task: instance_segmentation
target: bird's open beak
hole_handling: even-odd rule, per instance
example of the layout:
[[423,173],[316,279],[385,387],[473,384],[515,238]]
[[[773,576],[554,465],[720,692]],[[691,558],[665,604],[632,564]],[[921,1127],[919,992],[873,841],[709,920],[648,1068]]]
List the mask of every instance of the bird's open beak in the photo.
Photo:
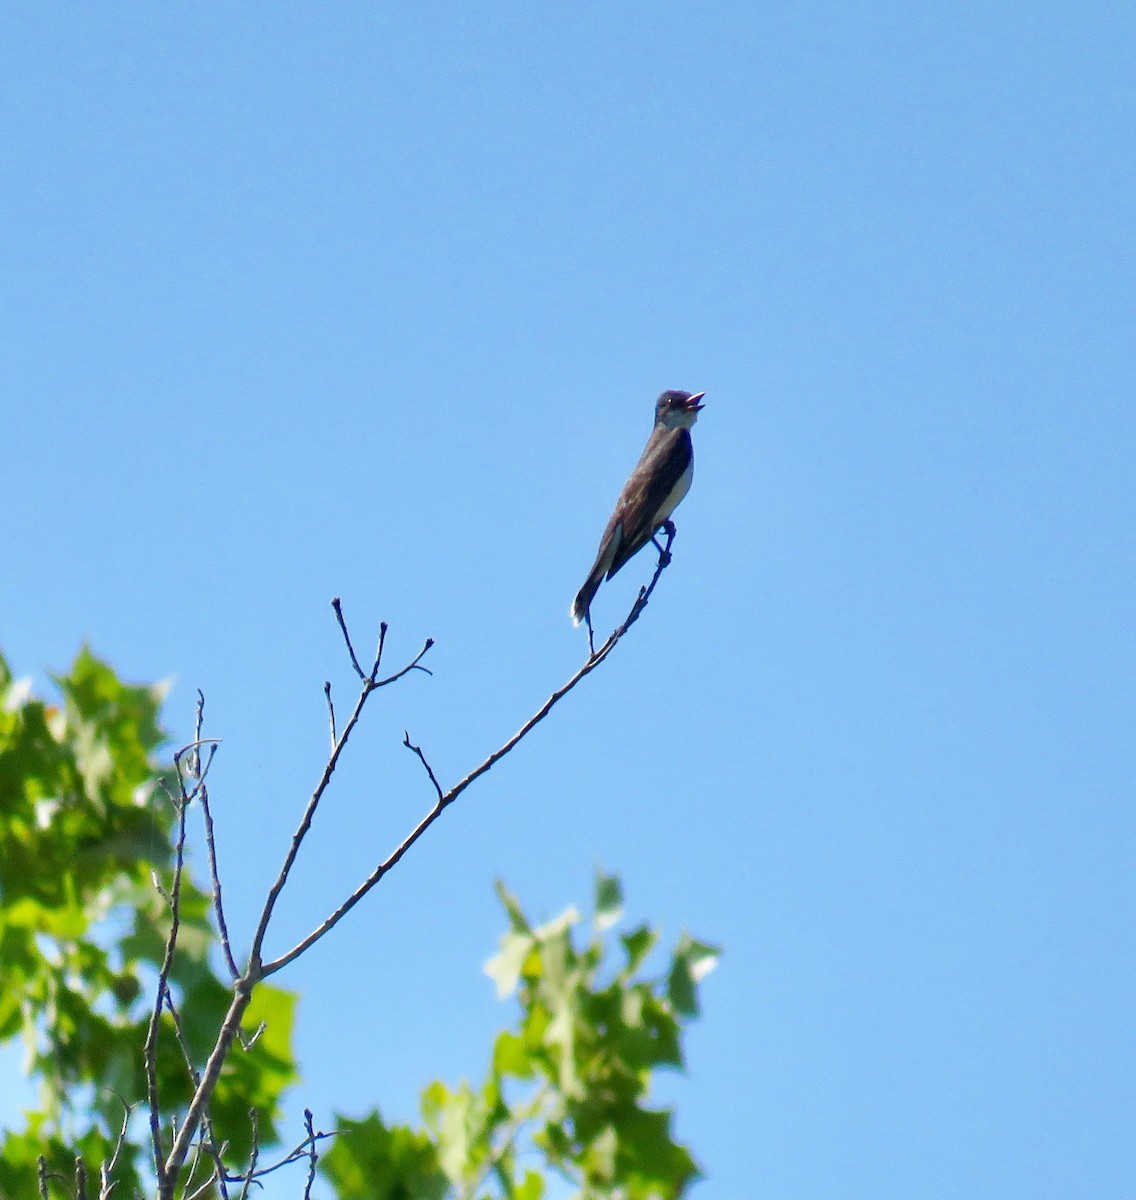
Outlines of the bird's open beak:
[[686,403],[686,407],[692,411],[697,412],[701,410],[705,406],[699,402],[705,394],[704,391],[690,396]]

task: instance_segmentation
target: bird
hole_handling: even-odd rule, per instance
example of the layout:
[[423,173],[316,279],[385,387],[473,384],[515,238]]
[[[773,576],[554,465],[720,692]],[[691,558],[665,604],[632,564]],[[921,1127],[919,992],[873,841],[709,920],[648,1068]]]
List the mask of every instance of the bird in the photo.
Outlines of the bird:
[[689,490],[693,475],[693,451],[690,430],[704,405],[700,403],[705,392],[663,391],[656,402],[654,426],[638,463],[625,484],[602,536],[595,562],[569,610],[574,627],[587,619],[590,630],[590,606],[602,581],[613,577],[627,561],[652,540],[659,529],[668,526],[670,516]]

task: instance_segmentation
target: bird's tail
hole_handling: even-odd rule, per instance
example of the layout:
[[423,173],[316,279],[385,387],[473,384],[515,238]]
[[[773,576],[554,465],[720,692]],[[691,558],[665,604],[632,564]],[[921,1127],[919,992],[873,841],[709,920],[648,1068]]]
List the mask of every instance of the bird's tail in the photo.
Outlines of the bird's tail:
[[604,569],[597,569],[585,582],[578,593],[570,609],[570,613],[574,626],[578,626],[588,613],[593,599],[604,577]]

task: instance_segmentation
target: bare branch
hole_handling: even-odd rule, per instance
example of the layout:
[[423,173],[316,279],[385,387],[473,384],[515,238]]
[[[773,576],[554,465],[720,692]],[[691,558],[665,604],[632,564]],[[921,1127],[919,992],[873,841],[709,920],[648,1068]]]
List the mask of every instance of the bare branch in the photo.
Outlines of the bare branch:
[[176,1039],[181,1050],[193,1087],[197,1087],[200,1082],[200,1074],[194,1065],[191,1052],[185,1035],[180,1016],[174,1004],[168,988],[167,987],[164,997],[164,1005],[172,1020]]
[[377,675],[381,662],[386,636],[388,629],[388,625],[385,621],[380,623],[380,630],[375,657],[369,679],[374,680]]
[[408,731],[404,731],[404,746],[415,754],[422,764],[436,792],[439,804],[444,801],[444,792],[437,779],[420,746],[410,743]]
[[162,1152],[157,1067],[157,1044],[162,1009],[166,998],[180,926],[180,901],[186,831],[186,806],[188,802],[180,766],[175,755],[181,796],[178,805],[175,847],[175,866],[169,900],[171,923],[157,985],[155,1000],[144,1045],[144,1066],[147,1084],[147,1094],[153,1158],[159,1189],[167,1188],[169,1180]]
[[216,1181],[221,1187],[223,1196],[227,1196],[227,1192],[224,1191],[224,1185],[223,1178],[218,1176],[215,1169],[214,1173],[204,1180],[199,1187],[183,1199],[185,1200],[198,1200],[198,1198],[205,1195]]
[[[670,561],[669,548],[674,536],[674,527],[667,528],[667,547],[661,553],[652,579],[646,587],[641,588],[625,620],[565,683],[551,694],[541,707],[504,743],[448,791],[442,791],[419,748],[409,744],[408,734],[403,743],[419,756],[430,775],[437,793],[435,805],[403,841],[325,921],[283,955],[262,965],[262,978],[278,971],[298,957],[330,931],[393,868],[450,804],[475,781],[512,750],[545,718],[556,704],[604,661],[645,609],[662,572]],[[417,660],[384,682],[391,682],[417,665]],[[360,697],[352,722],[356,721],[366,694]],[[419,658],[432,643],[428,640]]]
[[254,1107],[249,1110],[250,1119],[252,1126],[252,1146],[249,1165],[240,1194],[239,1200],[247,1200],[249,1189],[256,1175],[256,1167],[259,1156],[258,1114],[256,1108]]
[[238,1027],[237,1035],[243,1050],[246,1052],[250,1051],[263,1034],[267,1028],[267,1022],[261,1021],[251,1035],[247,1039]]
[[102,1163],[99,1173],[99,1200],[108,1200],[115,1185],[112,1176],[125,1143],[129,1126],[133,1111],[133,1106],[126,1103],[118,1093],[113,1093],[123,1106],[124,1116],[110,1161]]
[[[246,971],[234,980],[234,996],[183,1122],[159,1171],[159,1195],[165,1200],[189,1151],[194,1134],[207,1114],[208,1106],[225,1061],[257,983],[266,975],[260,962],[263,944],[275,905],[286,882],[322,797],[330,782],[339,759],[370,695],[380,688],[395,682],[413,670],[427,670],[419,664],[434,642],[429,638],[412,661],[389,677],[380,680],[363,675],[353,651],[337,597],[333,605],[354,663],[363,683],[353,711],[333,747],[320,779],[308,802],[277,877],[269,891],[252,942]],[[376,656],[375,673],[385,637],[385,628],[380,636],[380,654]],[[184,824],[184,799],[181,819]],[[160,1147],[160,1140],[155,1139],[155,1147]]]
[[330,681],[325,681],[324,686],[324,692],[329,715],[330,735],[330,744],[333,751],[337,740],[336,721],[334,706],[332,699],[332,686]]
[[227,1148],[228,1142],[218,1146],[214,1132],[211,1118],[207,1113],[201,1121],[202,1133],[202,1141],[214,1164],[214,1174],[213,1179],[217,1184],[223,1200],[229,1200],[229,1195],[226,1183],[226,1174],[223,1163],[223,1154]]
[[349,654],[352,665],[361,680],[366,680],[367,677],[360,665],[352,644],[342,612],[341,602],[339,596],[332,599],[332,605]]
[[[312,1187],[314,1183],[318,1158],[316,1139],[313,1123],[313,1115],[310,1108],[305,1108],[304,1113],[306,1131],[308,1136],[309,1154],[309,1165],[307,1178],[303,1196],[303,1200],[310,1200]],[[379,653],[381,656],[381,643]]]
[[[366,676],[351,715],[330,754],[324,770],[293,836],[290,846],[277,877],[269,891],[250,950],[250,972],[258,974],[263,943],[274,908],[298,854],[301,845],[312,824],[317,807],[330,782],[340,757],[369,697],[375,690],[393,683],[415,669],[426,671],[419,663],[433,645],[433,639],[428,638],[419,652],[412,661],[389,677],[378,681]],[[337,615],[342,623],[342,615],[337,599],[334,603]]]
[[[435,789],[436,803],[392,853],[371,874],[322,924],[282,956],[265,964],[262,957],[264,941],[276,905],[339,760],[371,694],[417,669],[430,673],[420,662],[434,643],[430,638],[410,663],[384,679],[377,678],[388,626],[382,624],[376,656],[370,674],[364,674],[353,648],[338,597],[332,603],[353,666],[362,683],[356,703],[342,732],[336,732],[329,685],[325,687],[332,723],[332,745],[326,765],[299,822],[279,872],[267,895],[250,948],[247,970],[235,979],[233,998],[180,1128],[175,1131],[168,1156],[162,1161],[157,1116],[157,1091],[153,1046],[168,979],[168,966],[164,966],[147,1046],[147,1076],[151,1099],[151,1124],[160,1200],[172,1200],[173,1186],[191,1146],[195,1132],[207,1118],[208,1105],[257,984],[298,957],[325,935],[392,869],[456,798],[522,741],[565,695],[601,664],[643,612],[664,568],[669,564],[674,528],[668,521],[666,548],[660,547],[659,563],[649,584],[640,591],[626,619],[596,651],[590,638],[587,661],[504,743],[448,791],[443,790],[421,749],[404,736],[404,744],[420,759]],[[175,919],[166,954],[168,964],[176,938],[176,913],[184,839],[184,810],[189,800],[182,781],[179,809],[178,867],[175,876],[174,903]],[[246,1197],[256,1171],[258,1148],[254,1131],[253,1155],[240,1196]],[[314,1168],[314,1140],[323,1136],[310,1133],[304,1151]]]
[[193,794],[200,799],[202,810],[212,891],[212,901],[223,952],[232,980],[236,979],[240,973],[232,951],[230,938],[224,911],[215,840],[214,824],[209,801],[206,777],[221,739],[203,739],[202,734],[205,706],[204,693],[198,688],[195,721],[195,741],[188,747],[183,747],[175,757],[175,761],[189,749],[209,745],[209,756],[202,770],[199,752],[194,753],[191,763],[197,782]]
[[208,789],[202,784],[200,790],[200,798],[206,836],[207,852],[211,880],[213,905],[223,952],[231,976],[234,981],[239,977],[240,973],[232,950],[230,937],[224,912],[215,841],[213,818],[209,804]]
[[606,641],[563,686],[552,694],[545,703],[516,733],[452,788],[445,797],[445,803],[449,804],[477,779],[508,753],[538,724],[546,717],[553,707],[593,670],[603,662],[643,612],[662,572],[670,561],[669,548],[674,537],[674,527],[669,523],[667,549],[662,552],[650,583],[641,589],[626,619],[609,637]]
[[[310,1162],[313,1155],[318,1159],[315,1149],[319,1142],[340,1136],[344,1131],[338,1130],[313,1132],[282,1158],[268,1167],[259,1167],[254,1174],[254,1180],[259,1180],[302,1159],[306,1159]],[[247,1176],[243,1174],[239,1176],[226,1176],[229,1182],[245,1182]],[[309,1110],[305,1110],[306,1116]]]
[[159,1194],[162,1200],[172,1196],[171,1182],[176,1176],[185,1160],[194,1133],[201,1124],[244,1013],[250,1002],[255,981],[243,976],[234,983],[234,995],[220,1029],[217,1040],[201,1074],[201,1081],[196,1089],[182,1124],[174,1137],[169,1154],[162,1165]]
[[423,647],[411,662],[394,674],[383,679],[372,681],[370,690],[376,690],[396,682],[410,672],[416,670],[432,676],[433,672],[427,668],[420,665],[421,660],[434,644],[433,638],[427,638]]
[[[213,1172],[209,1172],[202,1183],[194,1187],[195,1179],[199,1166],[203,1160],[203,1155],[208,1152],[203,1141],[199,1139],[193,1147],[193,1153],[182,1189],[182,1200],[193,1200],[202,1194],[214,1181]],[[191,1186],[195,1189],[190,1192]]]
[[[196,739],[184,745],[174,755],[174,764],[180,766],[185,756],[191,754],[190,760],[186,767],[190,777],[202,781],[206,776],[214,754],[223,739],[215,738],[205,739]],[[203,768],[200,762],[199,750],[200,746],[210,746],[210,755]],[[191,800],[195,794],[191,792],[186,794],[187,800]]]
[[[199,744],[202,737],[205,703],[204,692],[199,688],[197,692],[197,702],[195,712],[195,730],[194,735],[195,741]],[[194,757],[194,774],[199,778],[201,777],[199,752]]]

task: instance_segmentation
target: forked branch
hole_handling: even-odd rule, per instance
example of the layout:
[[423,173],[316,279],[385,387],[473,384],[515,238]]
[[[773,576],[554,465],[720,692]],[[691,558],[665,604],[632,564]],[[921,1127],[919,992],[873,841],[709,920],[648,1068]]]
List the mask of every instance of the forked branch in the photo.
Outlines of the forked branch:
[[[280,957],[264,962],[263,948],[276,905],[342,755],[372,693],[394,683],[415,671],[430,673],[421,662],[434,643],[430,638],[407,664],[387,677],[379,677],[388,625],[382,622],[375,656],[367,671],[359,662],[338,597],[332,603],[350,661],[361,685],[352,712],[340,729],[328,683],[324,688],[332,742],[328,758],[294,833],[277,876],[267,894],[251,943],[244,971],[238,970],[224,917],[212,819],[204,780],[217,741],[202,738],[200,726],[205,701],[198,702],[196,740],[175,756],[180,793],[174,797],[178,820],[173,893],[170,899],[173,919],[146,1046],[152,1148],[161,1200],[172,1200],[187,1156],[208,1122],[209,1104],[257,984],[298,958],[342,920],[382,879],[462,793],[516,747],[570,691],[603,662],[643,612],[669,561],[675,526],[666,523],[666,546],[658,546],[659,557],[650,583],[640,589],[628,615],[597,650],[589,630],[589,657],[505,742],[447,790],[440,783],[423,750],[404,734],[404,746],[420,760],[436,795],[433,806],[403,840],[323,922]],[[214,906],[227,967],[233,975],[233,997],[210,1055],[194,1081],[196,1085],[185,1117],[174,1133],[168,1153],[163,1155],[155,1065],[156,1030],[163,1009],[176,1013],[168,991],[169,975],[178,936],[178,911],[185,833],[185,810],[196,797],[201,799],[205,820]],[[205,1151],[215,1158],[217,1182],[242,1182],[246,1188],[269,1167],[258,1171],[255,1160],[237,1177],[224,1175],[211,1134]],[[315,1163],[315,1141],[329,1135],[313,1132],[309,1115],[308,1137],[285,1161],[309,1157],[308,1195]],[[209,747],[209,759],[202,765],[200,747]],[[187,788],[186,776],[195,782]]]
[[[668,522],[666,546],[660,549],[659,559],[649,584],[641,588],[626,618],[597,650],[592,650],[588,659],[565,683],[554,691],[534,714],[509,738],[463,778],[448,790],[444,790],[420,747],[411,743],[407,732],[403,744],[419,758],[436,792],[436,801],[433,807],[399,845],[324,922],[284,954],[262,966],[263,977],[272,974],[296,959],[327,933],[374,888],[458,796],[510,752],[550,713],[554,706],[607,658],[622,638],[643,613],[663,571],[671,561],[670,548],[675,535],[675,527]],[[356,720],[367,693],[365,686],[352,721]]]

